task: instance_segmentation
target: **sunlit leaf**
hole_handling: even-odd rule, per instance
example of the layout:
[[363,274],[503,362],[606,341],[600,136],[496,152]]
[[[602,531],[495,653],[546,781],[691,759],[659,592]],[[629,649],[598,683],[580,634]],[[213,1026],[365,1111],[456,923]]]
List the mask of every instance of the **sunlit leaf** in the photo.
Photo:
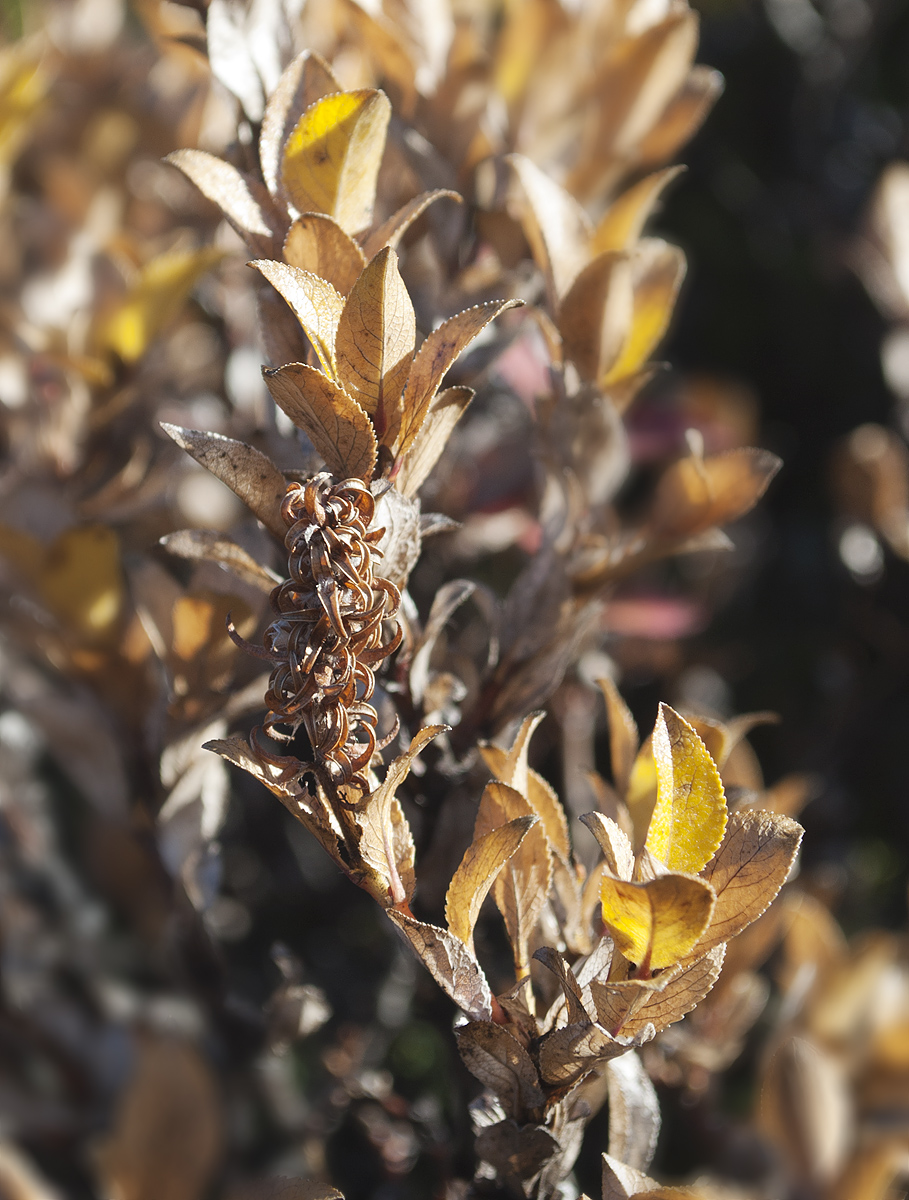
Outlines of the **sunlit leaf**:
[[473,930],[482,905],[500,870],[518,848],[525,835],[535,825],[536,817],[526,816],[517,818],[475,840],[468,848],[451,882],[446,897],[446,918],[450,931],[472,951],[473,945]]
[[451,199],[460,204],[463,200],[459,193],[446,189],[438,189],[422,193],[407,203],[374,231],[370,233],[363,243],[363,252],[366,258],[370,259],[386,246],[396,250],[401,239],[410,227],[430,205],[443,198]]
[[435,465],[445,448],[452,432],[475,394],[473,389],[465,387],[452,387],[436,393],[428,405],[425,418],[393,476],[397,488],[405,496],[415,496]]
[[234,166],[203,151],[194,149],[181,149],[167,156],[165,160],[183,172],[208,199],[218,205],[233,227],[244,237],[270,240],[274,232],[263,205],[267,197],[256,197],[256,183],[240,173]]
[[666,332],[686,268],[684,255],[681,250],[657,239],[647,239],[638,244],[638,255],[632,262],[633,278],[633,309],[629,333],[619,356],[605,376],[604,386],[609,386],[637,372],[646,363]]
[[444,991],[474,1020],[491,1021],[493,998],[487,980],[475,958],[461,939],[448,931],[423,922],[394,909],[388,909],[388,916],[402,932],[417,955]]
[[578,274],[562,301],[559,311],[559,324],[565,357],[574,362],[582,379],[594,383],[607,375],[625,345],[632,319],[633,301],[631,267],[624,257],[609,251],[597,257]]
[[680,174],[683,168],[675,165],[647,176],[622,193],[613,201],[596,227],[591,245],[591,254],[598,255],[609,252],[619,252],[631,249],[639,237],[647,220],[668,184]]
[[621,953],[630,961],[647,969],[667,967],[681,960],[698,942],[708,925],[713,909],[715,897],[711,886],[695,876],[670,874],[640,883],[627,882],[604,876],[601,887],[603,921]]
[[547,176],[526,157],[515,154],[508,157],[508,161],[519,183],[522,197],[521,214],[522,225],[537,264],[548,280],[551,301],[554,310],[588,259],[592,225],[585,212],[573,197]]
[[262,174],[269,191],[274,195],[277,191],[280,180],[281,164],[285,144],[298,115],[323,97],[341,90],[327,62],[314,52],[307,49],[294,58],[284,71],[274,91],[266,104],[260,132],[259,151]]
[[693,455],[678,461],[665,472],[658,483],[651,516],[653,531],[665,537],[691,536],[714,526],[734,521],[749,511],[763,494],[782,464],[779,458],[767,450],[744,448],[705,458]]
[[335,343],[339,322],[344,306],[344,300],[330,283],[316,275],[289,265],[269,260],[257,260],[251,263],[280,294],[291,308],[311,343],[327,375],[336,380]]
[[331,283],[340,295],[347,296],[366,264],[366,258],[357,243],[328,215],[316,213],[306,213],[293,222],[284,242],[284,258],[288,264],[304,271],[317,275]]

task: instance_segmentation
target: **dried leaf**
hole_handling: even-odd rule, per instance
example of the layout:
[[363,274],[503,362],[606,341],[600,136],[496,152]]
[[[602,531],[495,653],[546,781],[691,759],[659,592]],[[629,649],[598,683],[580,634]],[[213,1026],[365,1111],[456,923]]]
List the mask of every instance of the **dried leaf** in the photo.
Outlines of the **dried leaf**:
[[186,429],[178,426],[162,422],[160,427],[187,453],[229,487],[250,509],[257,518],[283,543],[286,528],[281,515],[281,507],[286,489],[286,481],[280,471],[264,454],[245,443],[218,434]]
[[372,219],[378,173],[384,151],[391,106],[385,94],[371,89],[336,93],[318,100],[305,111],[287,140],[282,161],[282,185],[299,212],[321,212],[333,217],[347,234],[355,234],[368,227]]
[[633,263],[633,312],[626,341],[620,354],[603,380],[603,385],[608,387],[634,374],[642,368],[666,332],[686,269],[685,257],[681,250],[657,239],[647,239],[638,243],[637,253]]
[[747,811],[731,813],[723,842],[702,874],[715,890],[717,900],[710,926],[698,951],[731,939],[764,912],[778,893],[789,874],[804,831],[793,819],[772,813]]
[[662,1190],[656,1182],[642,1172],[607,1154],[603,1154],[602,1193],[602,1200],[628,1200],[632,1197],[658,1192]]
[[536,822],[536,818],[529,816],[519,817],[473,841],[467,850],[451,882],[446,896],[445,913],[450,931],[472,951],[473,947],[473,931],[482,905],[500,870],[518,848],[525,835]]
[[367,237],[363,243],[363,252],[367,260],[371,259],[384,247],[397,248],[403,236],[409,228],[432,203],[441,198],[450,198],[462,204],[462,197],[456,192],[444,188],[422,193],[407,203]]
[[455,426],[460,419],[475,394],[472,388],[465,387],[451,387],[435,394],[430,402],[423,422],[392,476],[399,491],[407,497],[415,496],[435,465],[444,449]]
[[285,70],[266,105],[260,131],[259,154],[263,178],[270,192],[276,194],[280,180],[280,170],[285,145],[298,115],[323,97],[340,90],[339,85],[327,63],[315,52],[307,50],[296,56]]
[[507,160],[519,182],[523,198],[521,209],[522,225],[535,260],[547,280],[553,312],[557,311],[559,302],[588,260],[592,226],[586,213],[572,195],[549,178],[530,160],[519,154],[511,154]]
[[482,1129],[476,1137],[476,1151],[479,1159],[491,1165],[499,1176],[519,1186],[522,1180],[532,1179],[540,1171],[541,1167],[559,1151],[559,1144],[550,1132],[542,1126],[530,1125],[519,1127],[514,1120],[506,1120]]
[[318,276],[285,264],[269,260],[256,260],[248,265],[257,269],[288,303],[313,346],[327,375],[337,380],[335,361],[335,341],[344,301],[331,284]]
[[584,1006],[581,986],[561,953],[552,947],[542,946],[535,951],[534,958],[545,965],[559,980],[568,1009],[568,1020],[570,1024],[589,1024],[590,1017]]
[[409,675],[411,694],[416,701],[421,701],[430,676],[429,665],[434,647],[445,626],[453,614],[475,592],[476,584],[470,580],[456,579],[442,585],[436,593],[421,637],[413,653]]
[[418,956],[447,995],[466,1012],[472,1020],[491,1021],[493,998],[487,980],[475,958],[460,939],[448,931],[419,921],[397,910],[389,909],[387,914],[402,932]]
[[275,369],[263,369],[263,375],[273,399],[294,423],[307,434],[329,470],[339,478],[353,477],[370,481],[376,463],[377,447],[374,431],[367,415],[353,398],[323,373],[305,364],[294,363]]
[[472,1022],[456,1031],[459,1053],[472,1074],[493,1091],[510,1117],[525,1121],[529,1110],[541,1108],[545,1100],[531,1056],[503,1026],[488,1022]]
[[725,81],[719,71],[702,65],[695,65],[689,73],[680,91],[669,103],[657,122],[641,141],[639,151],[642,162],[653,163],[665,162],[696,133],[723,90]]
[[540,1071],[545,1082],[551,1085],[562,1087],[574,1081],[597,1062],[603,1062],[628,1053],[628,1044],[615,1039],[603,1029],[587,1020],[569,1024],[552,1032],[542,1040],[539,1053]]
[[422,344],[413,361],[403,398],[404,412],[396,450],[397,458],[402,458],[412,445],[428,414],[430,403],[437,392],[447,372],[459,355],[492,320],[506,310],[521,305],[520,300],[490,302],[462,311],[431,332]]
[[621,880],[630,880],[634,869],[634,853],[629,839],[615,821],[597,812],[584,815],[580,818],[594,836],[603,851],[608,869],[612,875]]
[[666,471],[658,483],[651,515],[651,525],[656,535],[669,538],[689,537],[717,525],[736,520],[750,510],[762,495],[782,464],[776,456],[765,450],[745,448],[706,458],[691,456],[677,462]]
[[672,871],[698,873],[713,856],[723,837],[727,819],[724,789],[715,764],[695,730],[667,705],[661,704],[652,739],[652,746],[657,774],[657,798],[646,839],[646,848]]
[[640,741],[637,726],[631,713],[620,694],[614,682],[608,676],[597,680],[605,701],[609,726],[612,775],[616,790],[623,796],[627,792]]
[[[380,494],[372,524],[377,528],[384,528],[385,532],[376,547],[381,554],[381,575],[401,589],[405,588],[411,572],[420,554],[421,540],[420,509],[419,503],[401,495],[395,487],[388,487]],[[378,484],[375,489],[386,485]]]
[[714,893],[709,884],[693,875],[668,874],[640,883],[627,882],[604,876],[601,887],[603,921],[621,953],[630,961],[649,970],[673,965],[684,957],[700,939],[708,925],[714,905]]
[[574,362],[583,381],[596,382],[606,377],[618,358],[626,342],[631,324],[634,300],[630,265],[624,256],[608,252],[597,257],[580,272],[568,290],[559,308],[559,328],[562,338],[564,356]]
[[275,232],[271,225],[263,201],[268,197],[256,196],[256,190],[261,191],[261,186],[239,172],[234,166],[201,150],[183,149],[169,154],[164,160],[179,169],[207,198],[217,205],[234,228],[244,239],[252,239],[261,247],[263,238],[267,246]]
[[523,719],[510,749],[506,751],[497,746],[489,744],[481,744],[479,748],[484,760],[492,773],[502,782],[512,787],[522,795],[529,798],[528,748],[531,737],[545,716],[544,712],[538,711],[530,714]]
[[619,252],[631,249],[640,236],[644,226],[667,185],[685,169],[680,166],[672,166],[647,176],[621,194],[609,207],[596,228],[591,246],[591,254],[601,255],[607,252]]
[[159,544],[172,554],[189,560],[213,562],[231,572],[246,583],[269,594],[281,580],[277,574],[261,564],[239,545],[221,533],[209,530],[187,529],[166,535],[160,539]]
[[372,418],[379,442],[391,446],[395,441],[401,422],[401,398],[413,360],[416,332],[414,308],[399,272],[396,253],[389,248],[379,252],[362,272],[348,298],[339,321],[336,343],[337,367],[342,384]]
[[291,226],[284,241],[283,253],[285,261],[292,266],[319,276],[330,282],[340,295],[345,296],[351,291],[367,261],[358,244],[329,216],[319,213],[306,213],[296,219]]
[[609,1157],[640,1171],[648,1167],[655,1151],[661,1123],[659,1105],[655,1090],[637,1054],[632,1051],[620,1058],[612,1060],[607,1067],[609,1104]]
[[549,844],[542,822],[537,822],[528,832],[517,851],[509,860],[497,877],[493,887],[493,898],[503,918],[511,946],[518,978],[524,977],[529,971],[529,950],[539,920],[552,888],[553,874]]
[[725,945],[721,943],[695,962],[683,968],[669,968],[653,980],[591,981],[590,988],[599,1023],[615,1035],[619,1033],[632,1037],[644,1031],[649,1023],[658,1031],[679,1020],[705,997],[719,978],[725,954]]

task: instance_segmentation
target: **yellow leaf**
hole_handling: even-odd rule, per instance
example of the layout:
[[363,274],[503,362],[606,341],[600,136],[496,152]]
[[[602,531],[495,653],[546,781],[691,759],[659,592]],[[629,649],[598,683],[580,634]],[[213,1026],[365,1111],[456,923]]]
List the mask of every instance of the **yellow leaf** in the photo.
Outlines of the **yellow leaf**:
[[450,932],[472,951],[473,945],[473,932],[482,904],[503,866],[517,850],[526,834],[537,821],[531,815],[516,818],[475,840],[468,848],[451,882],[446,896],[445,913]]
[[349,235],[360,232],[371,224],[378,172],[383,154],[391,107],[385,94],[372,88],[337,93],[320,99],[305,111],[285,144],[282,167],[282,184],[298,212],[321,212],[330,215]]
[[685,273],[685,257],[681,250],[657,239],[647,239],[638,243],[639,253],[634,262],[634,289],[633,310],[630,331],[620,355],[603,380],[604,386],[608,386],[638,371],[645,363],[665,333],[671,318],[679,288]]
[[652,740],[648,737],[638,752],[632,765],[628,781],[627,791],[624,798],[631,818],[634,834],[634,846],[636,852],[642,847],[645,841],[656,801],[657,791],[657,771],[653,755]]
[[277,193],[283,152],[296,115],[304,111],[321,98],[340,91],[340,86],[327,63],[315,52],[307,50],[296,56],[286,68],[266,104],[261,126],[259,142],[259,155],[263,178],[269,191],[273,194]]
[[350,292],[367,261],[359,246],[331,217],[317,213],[307,213],[296,219],[291,226],[284,243],[284,259],[290,265],[319,276],[331,283],[341,296],[345,296]]
[[276,369],[263,371],[264,378],[274,400],[296,425],[306,433],[332,473],[339,478],[354,477],[369,481],[375,466],[377,451],[376,439],[369,418],[357,402],[324,374],[306,364],[289,364]]
[[473,389],[465,387],[452,387],[436,393],[428,407],[424,421],[403,458],[397,471],[391,474],[397,488],[404,496],[414,497],[435,465],[443,451],[454,428],[475,394]]
[[612,875],[621,880],[631,880],[634,868],[634,853],[628,837],[615,821],[599,812],[591,812],[580,818],[596,839],[605,857],[607,868]]
[[106,526],[93,525],[73,528],[64,532],[49,546],[38,576],[37,587],[42,600],[64,626],[86,638],[95,641],[106,641],[115,636],[124,601],[124,587],[118,541],[115,533]]
[[102,322],[96,334],[96,341],[104,348],[114,351],[126,362],[135,362],[144,354],[149,344],[179,312],[199,278],[224,256],[222,251],[210,248],[197,251],[173,251],[154,258],[147,263],[124,299]]
[[623,881],[604,875],[601,886],[601,898],[603,922],[620,952],[641,969],[644,976],[651,970],[671,966],[688,954],[707,928],[714,905],[714,893],[710,885],[695,876],[679,874],[667,874],[642,883]]
[[547,279],[550,303],[555,312],[559,301],[588,260],[592,226],[585,212],[571,194],[554,182],[526,157],[513,153],[507,160],[515,174],[523,199],[521,206],[521,223],[535,260]]
[[684,167],[674,166],[649,175],[621,194],[609,207],[596,228],[590,250],[596,256],[610,251],[618,252],[630,249],[640,236],[642,229],[667,185],[683,171]]
[[313,346],[326,374],[337,380],[334,349],[338,325],[344,306],[344,300],[330,282],[310,272],[304,271],[284,263],[268,260],[256,260],[251,263],[280,294],[291,308]]
[[345,388],[372,418],[379,442],[391,446],[400,427],[402,394],[413,360],[416,333],[414,309],[408,292],[398,270],[396,253],[387,247],[378,253],[360,275],[347,300],[339,321],[336,343],[337,368],[340,380]]
[[634,719],[612,679],[607,676],[597,680],[605,701],[609,727],[611,764],[614,784],[620,795],[624,796],[628,789],[633,767],[639,744],[639,733]]
[[631,270],[628,261],[622,256],[607,251],[596,258],[579,273],[561,303],[559,311],[559,328],[562,336],[564,356],[574,361],[582,380],[595,382],[605,375],[614,364],[626,342],[632,318],[633,302]]
[[768,451],[751,448],[744,448],[704,459],[693,455],[674,463],[664,474],[658,483],[652,509],[651,524],[655,532],[664,537],[678,538],[693,536],[712,527],[735,520],[749,511],[762,495],[781,465],[780,459]]
[[652,739],[653,753],[657,774],[657,798],[645,843],[646,848],[672,871],[698,873],[712,857],[722,841],[727,819],[725,795],[716,765],[695,730],[667,705],[661,704]]
[[696,65],[691,70],[681,89],[669,103],[656,123],[639,144],[639,153],[642,162],[656,164],[672,158],[678,149],[688,141],[698,129],[723,90],[724,80],[720,72],[706,66]]

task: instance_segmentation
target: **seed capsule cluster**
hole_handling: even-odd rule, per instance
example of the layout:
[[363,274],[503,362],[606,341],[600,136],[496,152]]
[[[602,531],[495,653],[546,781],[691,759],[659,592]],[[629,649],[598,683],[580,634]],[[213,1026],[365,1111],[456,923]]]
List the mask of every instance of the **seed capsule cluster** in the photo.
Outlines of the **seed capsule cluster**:
[[[393,652],[401,641],[401,629],[383,645],[383,623],[396,619],[401,595],[392,583],[374,575],[373,564],[383,529],[371,529],[376,500],[361,479],[336,480],[324,471],[304,483],[291,483],[283,500],[289,578],[274,589],[270,600],[276,617],[265,633],[265,655],[275,663],[265,700],[270,711],[262,727],[253,733],[253,744],[259,755],[289,778],[313,773],[324,786],[370,789],[364,773],[377,747],[377,713],[369,702],[374,692],[374,668]],[[262,745],[262,730],[279,743],[289,744],[302,726],[312,746],[313,763],[304,763],[292,756],[274,754]]]

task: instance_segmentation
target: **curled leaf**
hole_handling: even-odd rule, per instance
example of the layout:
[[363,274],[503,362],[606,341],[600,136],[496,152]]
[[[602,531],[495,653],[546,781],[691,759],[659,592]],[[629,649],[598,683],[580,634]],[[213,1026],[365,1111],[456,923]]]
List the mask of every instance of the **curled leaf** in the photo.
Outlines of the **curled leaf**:
[[647,970],[670,966],[684,958],[700,939],[709,923],[715,900],[712,887],[694,875],[668,874],[639,884],[604,876],[601,886],[602,919],[620,952],[630,961]]

